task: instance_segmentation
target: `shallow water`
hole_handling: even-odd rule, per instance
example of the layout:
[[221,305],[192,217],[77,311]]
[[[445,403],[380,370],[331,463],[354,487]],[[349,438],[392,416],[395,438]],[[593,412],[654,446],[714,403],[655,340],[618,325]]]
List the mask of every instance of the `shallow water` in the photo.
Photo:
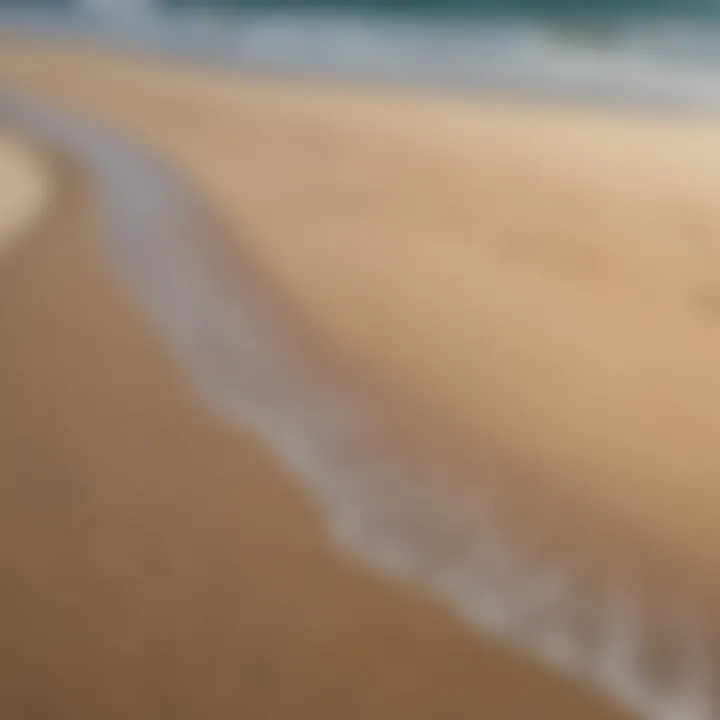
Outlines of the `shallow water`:
[[223,238],[181,181],[169,174],[161,163],[110,132],[5,94],[0,96],[0,115],[36,138],[66,151],[85,165],[100,183],[106,228],[104,240],[109,259],[170,344],[202,399],[230,422],[253,428],[283,459],[322,509],[330,532],[338,544],[399,581],[415,583],[437,596],[471,625],[600,688],[651,720],[706,720],[716,717],[719,681],[715,654],[717,646],[708,615],[681,587],[659,593],[638,576],[618,568],[595,569],[575,547],[549,542],[542,528],[514,510],[501,465],[462,462],[408,421],[383,394],[358,384],[351,373],[338,368],[309,333],[300,330],[242,255],[223,255]]

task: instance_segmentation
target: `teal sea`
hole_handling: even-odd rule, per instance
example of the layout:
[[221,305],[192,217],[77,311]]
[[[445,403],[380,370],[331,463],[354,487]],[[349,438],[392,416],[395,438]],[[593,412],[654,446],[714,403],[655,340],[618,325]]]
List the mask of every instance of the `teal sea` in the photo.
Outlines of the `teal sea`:
[[269,2],[260,0],[158,0],[154,5],[170,12],[185,9],[217,9],[223,11],[243,10],[288,11],[329,11],[355,13],[381,13],[410,17],[471,19],[475,21],[497,18],[575,24],[594,23],[598,24],[621,23],[629,21],[693,19],[704,22],[718,19],[720,8],[715,0],[300,0],[273,0]]

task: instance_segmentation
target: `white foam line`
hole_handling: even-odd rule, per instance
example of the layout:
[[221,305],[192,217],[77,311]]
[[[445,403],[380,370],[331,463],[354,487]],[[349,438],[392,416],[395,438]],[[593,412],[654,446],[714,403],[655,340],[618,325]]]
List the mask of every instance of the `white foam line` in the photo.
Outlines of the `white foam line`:
[[[107,230],[104,238],[110,259],[171,343],[207,403],[233,421],[253,427],[283,457],[324,510],[334,539],[370,564],[398,579],[415,582],[435,594],[482,632],[489,633],[572,676],[590,682],[649,720],[711,720],[717,716],[718,680],[714,640],[702,609],[647,595],[631,579],[607,578],[600,592],[589,592],[582,562],[570,557],[542,557],[530,528],[514,526],[494,489],[502,478],[489,473],[463,485],[482,489],[482,498],[453,497],[441,492],[459,471],[441,457],[421,457],[401,444],[386,448],[387,421],[367,397],[335,378],[322,374],[289,327],[255,291],[252,282],[224,282],[202,252],[211,228],[186,187],[146,154],[104,129],[38,106],[7,93],[0,93],[0,113],[25,131],[78,157],[101,184]],[[646,659],[659,635],[672,649],[672,667],[664,681],[652,676]],[[594,642],[579,628],[591,625],[598,629]]]

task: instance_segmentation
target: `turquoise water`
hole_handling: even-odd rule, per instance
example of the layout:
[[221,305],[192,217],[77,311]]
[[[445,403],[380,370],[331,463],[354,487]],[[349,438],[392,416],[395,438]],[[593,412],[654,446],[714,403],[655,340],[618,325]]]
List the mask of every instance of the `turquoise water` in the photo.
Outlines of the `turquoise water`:
[[270,2],[254,0],[213,0],[208,1],[188,0],[161,0],[160,4],[167,9],[195,7],[215,7],[229,9],[322,10],[383,11],[406,15],[438,16],[540,18],[561,20],[590,19],[656,18],[663,17],[672,19],[678,16],[705,18],[718,16],[718,4],[707,0],[301,0],[274,0]]

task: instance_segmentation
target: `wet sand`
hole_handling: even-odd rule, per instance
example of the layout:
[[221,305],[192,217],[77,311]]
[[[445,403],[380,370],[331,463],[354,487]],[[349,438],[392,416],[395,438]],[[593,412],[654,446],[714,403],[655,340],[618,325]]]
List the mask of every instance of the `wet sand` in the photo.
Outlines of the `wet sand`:
[[[718,273],[715,148],[720,148],[720,132],[712,122],[461,100],[253,80],[101,54],[7,45],[0,50],[0,81],[42,100],[114,126],[159,154],[187,179],[244,253],[250,253],[299,314],[346,358],[464,440],[547,527],[566,525],[572,552],[588,549],[639,574],[651,567],[667,582],[715,591],[717,450],[720,339],[716,333]],[[5,373],[13,429],[5,439],[38,483],[69,484],[52,509],[41,506],[10,482],[8,494],[35,519],[22,528],[56,528],[51,562],[31,531],[12,556],[32,600],[12,603],[19,628],[46,621],[36,648],[19,632],[14,646],[57,707],[59,692],[74,718],[86,703],[99,703],[88,716],[109,716],[124,697],[136,715],[284,717],[286,713],[351,717],[537,717],[542,706],[552,718],[605,716],[582,691],[478,637],[417,591],[362,570],[333,549],[312,504],[255,444],[206,416],[171,369],[169,358],[92,255],[86,197],[73,192],[75,211],[56,215],[69,241],[35,244],[5,289],[15,310],[2,318],[15,374]],[[466,476],[448,476],[442,492],[471,501],[474,491]],[[62,604],[44,588],[76,587]],[[75,653],[88,665],[69,668],[57,657]],[[92,631],[78,650],[78,628],[93,618]],[[47,444],[53,462],[41,464],[35,448]],[[95,686],[80,679],[91,671],[101,675]],[[44,654],[45,633],[58,644]],[[49,367],[45,359],[52,347],[59,359]]]

